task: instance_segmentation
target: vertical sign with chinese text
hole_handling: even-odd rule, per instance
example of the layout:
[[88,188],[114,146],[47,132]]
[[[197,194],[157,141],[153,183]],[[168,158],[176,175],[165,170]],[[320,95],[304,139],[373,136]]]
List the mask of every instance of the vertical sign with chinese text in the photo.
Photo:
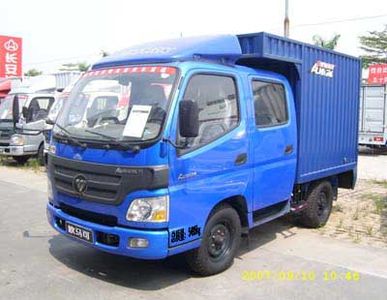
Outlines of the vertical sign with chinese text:
[[0,35],[0,77],[7,77],[22,76],[22,39],[17,37],[3,36]]
[[370,66],[369,65],[369,70],[368,83],[371,84],[387,84],[387,64],[375,64]]

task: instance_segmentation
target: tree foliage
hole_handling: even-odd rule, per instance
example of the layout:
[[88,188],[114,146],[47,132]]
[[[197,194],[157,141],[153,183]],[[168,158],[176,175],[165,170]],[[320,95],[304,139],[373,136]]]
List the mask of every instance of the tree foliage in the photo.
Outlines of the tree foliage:
[[330,39],[326,39],[328,40],[323,39],[320,35],[314,35],[313,38],[312,38],[315,45],[328,49],[333,50],[335,49],[341,36],[340,34],[336,34]]
[[79,62],[77,63],[68,63],[62,64],[61,68],[58,70],[63,71],[77,71],[86,72],[88,69],[90,65],[85,62]]
[[367,35],[359,37],[361,45],[361,49],[367,53],[361,56],[364,69],[370,65],[376,63],[387,63],[387,26],[386,24],[384,30],[380,31],[370,31]]
[[23,74],[26,76],[30,76],[32,77],[37,76],[42,74],[42,71],[40,71],[36,69],[33,69],[35,68],[29,70],[25,73]]
[[85,62],[81,62],[77,64],[78,66],[79,71],[84,72],[86,72],[88,70],[90,65]]

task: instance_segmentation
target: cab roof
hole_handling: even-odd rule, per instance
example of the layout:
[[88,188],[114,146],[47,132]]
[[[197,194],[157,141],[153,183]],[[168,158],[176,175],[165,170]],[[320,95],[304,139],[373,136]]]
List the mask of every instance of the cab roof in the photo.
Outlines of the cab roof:
[[241,55],[242,51],[237,36],[231,35],[218,35],[216,36],[205,36],[175,39],[160,41],[134,46],[113,54],[102,59],[93,65],[92,69],[97,69],[123,65],[158,63],[164,63],[199,60],[207,60],[233,64]]

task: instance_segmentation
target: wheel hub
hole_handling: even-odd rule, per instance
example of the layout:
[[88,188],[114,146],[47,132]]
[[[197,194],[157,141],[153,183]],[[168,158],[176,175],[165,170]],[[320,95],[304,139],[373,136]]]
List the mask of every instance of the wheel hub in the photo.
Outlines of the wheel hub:
[[211,256],[215,258],[218,258],[222,256],[229,250],[231,241],[229,229],[223,224],[218,224],[214,226],[210,232],[210,236],[209,241],[208,250]]

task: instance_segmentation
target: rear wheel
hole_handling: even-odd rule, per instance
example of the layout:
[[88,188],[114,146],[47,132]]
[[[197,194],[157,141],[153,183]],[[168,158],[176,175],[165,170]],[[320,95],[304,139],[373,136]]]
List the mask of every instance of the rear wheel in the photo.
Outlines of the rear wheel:
[[230,267],[239,248],[241,237],[241,225],[239,215],[233,208],[228,205],[221,205],[212,212],[206,225],[200,247],[191,251],[186,254],[186,259],[191,269],[196,273],[205,276],[212,275],[223,271]]
[[316,228],[324,226],[328,220],[331,213],[333,201],[334,194],[333,189],[331,183],[327,181],[323,181],[312,185],[306,201],[307,205],[306,209],[299,214],[297,218],[298,223],[306,227],[312,228]]
[[16,164],[23,165],[28,161],[29,157],[30,156],[13,156],[13,159],[18,163]]

